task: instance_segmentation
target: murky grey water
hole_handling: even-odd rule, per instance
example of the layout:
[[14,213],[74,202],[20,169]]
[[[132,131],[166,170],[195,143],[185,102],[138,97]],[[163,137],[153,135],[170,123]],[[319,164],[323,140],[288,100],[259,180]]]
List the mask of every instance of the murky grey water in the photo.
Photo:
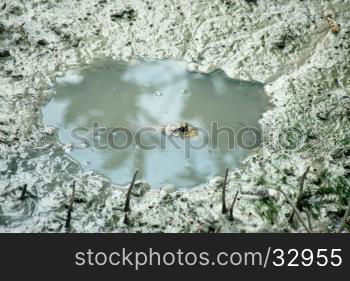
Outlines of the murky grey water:
[[[232,169],[238,166],[240,161],[250,152],[239,144],[241,139],[251,149],[256,142],[254,133],[241,130],[245,127],[259,128],[258,121],[263,113],[268,107],[268,100],[263,91],[262,85],[257,83],[244,83],[227,78],[222,72],[218,71],[208,75],[186,72],[186,63],[165,60],[148,62],[100,62],[81,69],[70,70],[58,77],[56,87],[57,93],[42,110],[44,124],[59,127],[59,141],[66,146],[68,154],[80,162],[83,168],[100,172],[119,185],[129,183],[136,168],[140,170],[139,178],[148,181],[152,187],[159,187],[169,183],[181,187],[190,187],[206,182],[209,177],[223,174],[226,167]],[[186,121],[191,126],[196,128],[197,136],[186,138],[164,134],[164,129],[167,125],[176,124],[177,121]],[[215,126],[219,128],[226,127],[220,134],[215,133]],[[236,134],[228,138],[230,129]]]

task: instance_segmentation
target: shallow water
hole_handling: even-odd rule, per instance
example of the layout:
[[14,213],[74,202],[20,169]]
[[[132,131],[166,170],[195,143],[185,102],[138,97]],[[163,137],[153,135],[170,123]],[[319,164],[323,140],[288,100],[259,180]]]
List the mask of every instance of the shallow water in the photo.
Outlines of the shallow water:
[[[59,140],[65,147],[68,154],[81,163],[84,169],[96,171],[103,174],[119,185],[129,183],[136,168],[140,170],[138,178],[148,181],[152,187],[159,187],[168,184],[172,184],[178,187],[189,187],[205,183],[209,177],[223,174],[226,168],[234,169],[246,155],[257,147],[256,131],[251,129],[244,134],[243,128],[251,127],[259,128],[258,120],[269,105],[261,83],[245,83],[227,78],[223,72],[218,71],[208,75],[187,72],[185,63],[167,60],[162,61],[112,62],[99,62],[84,68],[70,70],[58,77],[56,81],[56,94],[42,110],[44,124],[59,128]],[[184,120],[197,131],[197,136],[190,138],[164,135],[164,126]],[[215,133],[215,127],[221,128],[226,127],[222,133]]]

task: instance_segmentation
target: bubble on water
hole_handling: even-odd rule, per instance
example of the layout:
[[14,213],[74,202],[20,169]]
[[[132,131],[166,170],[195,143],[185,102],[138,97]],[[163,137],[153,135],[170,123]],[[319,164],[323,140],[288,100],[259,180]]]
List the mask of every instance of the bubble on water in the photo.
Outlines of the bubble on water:
[[62,84],[77,84],[81,83],[84,79],[84,78],[78,71],[74,70],[69,70],[63,75],[65,76],[58,77],[56,78],[56,82]]
[[78,146],[83,149],[84,149],[88,147],[88,144],[84,142],[83,142]]
[[48,135],[52,135],[56,133],[57,132],[57,128],[52,126],[46,126],[43,130],[42,128],[42,132],[48,134]]
[[156,96],[162,96],[162,93],[159,91],[155,91],[154,94]]
[[64,151],[67,153],[71,152],[73,149],[73,144],[67,144],[63,146]]
[[181,92],[182,95],[189,95],[189,91],[186,89],[182,89]]

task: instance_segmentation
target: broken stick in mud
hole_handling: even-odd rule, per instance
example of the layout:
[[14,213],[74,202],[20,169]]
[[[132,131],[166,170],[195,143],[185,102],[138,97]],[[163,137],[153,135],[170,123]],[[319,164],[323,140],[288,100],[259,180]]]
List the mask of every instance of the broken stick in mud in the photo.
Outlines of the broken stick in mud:
[[293,209],[297,217],[305,229],[308,233],[312,233],[312,231],[307,225],[304,221],[300,212],[289,197],[284,191],[280,189],[279,191],[281,192],[289,204]]
[[229,169],[227,168],[225,173],[225,177],[223,185],[222,194],[222,214],[225,214],[227,212],[226,201],[226,188],[227,180]]
[[[306,177],[309,172],[310,168],[310,166],[308,166],[302,176],[300,180],[299,188],[299,192],[298,197],[296,203],[296,205],[297,209],[302,210],[302,202],[304,195],[304,184]],[[295,213],[294,209],[289,219],[289,222],[292,222],[295,214]]]
[[237,199],[239,192],[238,190],[235,194],[233,201],[230,208],[229,216],[229,220],[232,221],[234,220],[233,213],[233,209]]
[[22,190],[21,195],[19,199],[22,201],[25,200],[27,192],[27,184],[25,184],[22,188]]
[[138,175],[138,170],[136,170],[134,174],[128,190],[126,195],[126,199],[124,208],[124,212],[128,212],[131,211],[130,207],[130,203],[131,193],[136,179],[137,173]]
[[350,214],[350,198],[348,201],[348,206],[346,210],[343,218],[337,231],[337,233],[339,233],[343,232],[344,229],[347,223],[347,220]]
[[71,214],[73,210],[73,206],[75,198],[75,187],[76,183],[74,180],[72,187],[72,194],[70,202],[68,209],[67,216],[66,220],[65,227],[67,230],[68,231],[70,231],[71,225]]

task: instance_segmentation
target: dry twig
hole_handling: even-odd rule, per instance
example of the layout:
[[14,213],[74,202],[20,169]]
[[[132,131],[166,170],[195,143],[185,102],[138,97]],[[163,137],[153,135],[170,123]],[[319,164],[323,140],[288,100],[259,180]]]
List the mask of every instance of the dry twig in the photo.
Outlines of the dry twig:
[[222,189],[222,214],[225,214],[227,212],[226,201],[226,188],[227,180],[229,169],[227,168],[225,173],[225,177]]
[[311,214],[309,210],[305,208],[305,211],[307,215],[308,225],[308,226],[311,231],[312,233],[313,231],[313,230],[311,218]]
[[[302,206],[301,205],[304,193],[304,183],[307,175],[310,169],[310,166],[308,166],[302,176],[300,180],[299,188],[299,192],[298,197],[296,202],[296,206],[300,211],[302,208]],[[289,221],[292,222],[295,214],[295,213],[294,209],[290,217]]]
[[233,215],[233,209],[239,193],[239,191],[237,191],[235,195],[232,203],[230,209],[229,216],[229,220],[232,221],[234,220]]
[[75,187],[76,183],[77,182],[73,181],[72,192],[72,194],[70,202],[68,209],[67,216],[66,220],[65,227],[67,230],[70,230],[71,224],[71,214],[73,210],[73,206],[75,198]]
[[301,214],[297,207],[294,204],[287,194],[282,190],[280,189],[279,191],[281,192],[293,209],[297,217],[301,223],[308,233],[312,233],[311,229],[308,227],[302,218]]
[[344,229],[347,222],[347,218],[349,217],[350,213],[350,198],[348,201],[348,205],[347,210],[346,210],[343,218],[338,229],[337,233],[339,233],[343,232]]
[[27,192],[27,184],[25,184],[22,189],[21,195],[19,199],[22,201],[25,200]]
[[124,208],[124,212],[129,212],[131,210],[130,207],[130,203],[131,193],[136,179],[137,173],[138,175],[138,170],[136,170],[134,174],[128,190],[126,195],[126,199]]

